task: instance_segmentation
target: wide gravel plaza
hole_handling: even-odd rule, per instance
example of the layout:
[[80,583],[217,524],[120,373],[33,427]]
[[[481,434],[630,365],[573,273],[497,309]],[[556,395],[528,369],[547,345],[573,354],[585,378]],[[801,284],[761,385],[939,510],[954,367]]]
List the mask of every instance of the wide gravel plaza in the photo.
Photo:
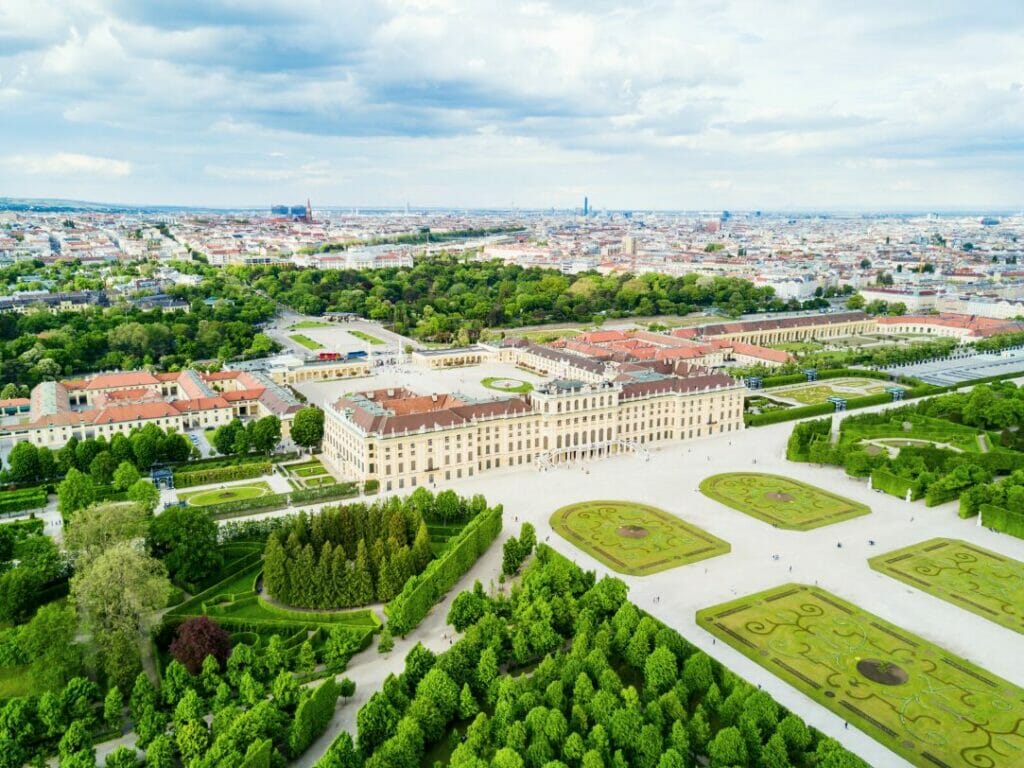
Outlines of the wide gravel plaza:
[[[652,452],[649,461],[627,454],[581,466],[564,465],[552,471],[520,470],[492,473],[448,485],[463,494],[481,493],[505,506],[505,537],[518,533],[519,524],[527,520],[536,526],[539,538],[591,570],[617,576],[629,584],[632,600],[753,683],[761,685],[782,703],[877,766],[904,766],[910,764],[800,692],[738,652],[717,641],[696,623],[696,611],[790,582],[818,585],[851,603],[944,648],[1017,685],[1024,685],[1024,636],[871,569],[867,559],[936,537],[961,539],[1009,557],[1024,561],[1024,541],[978,528],[974,520],[959,520],[955,503],[930,508],[869,490],[866,482],[849,478],[841,470],[785,461],[785,445],[792,423],[763,427]],[[731,544],[730,553],[645,576],[619,575],[552,531],[548,521],[555,509],[577,502],[603,499],[631,500],[663,509]],[[808,531],[782,530],[702,496],[698,484],[709,475],[737,471],[767,472],[792,477],[870,506],[873,513]]]

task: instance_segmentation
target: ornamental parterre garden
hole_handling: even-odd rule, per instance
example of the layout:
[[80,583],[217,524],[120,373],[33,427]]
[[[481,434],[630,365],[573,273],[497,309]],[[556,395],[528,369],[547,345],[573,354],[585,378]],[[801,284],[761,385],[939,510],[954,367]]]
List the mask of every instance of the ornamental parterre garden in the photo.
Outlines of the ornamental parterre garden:
[[989,768],[1013,768],[1024,764],[1024,690],[969,662],[822,589],[799,584],[787,584],[697,612],[699,625],[917,766],[985,766]]
[[868,514],[870,510],[867,506],[808,484],[786,477],[760,473],[743,472],[719,474],[709,477],[701,482],[700,489],[704,495],[727,506],[780,528],[805,531]]
[[553,514],[550,521],[553,529],[572,544],[619,573],[642,576],[727,553],[732,549],[728,543],[658,508],[629,501],[587,501],[563,507]]
[[963,541],[939,537],[869,559],[871,568],[1017,632],[1024,633],[1024,563]]
[[627,600],[627,585],[615,578],[596,579],[543,544],[512,592],[488,594],[479,586],[467,594],[474,610],[453,604],[448,621],[464,634],[444,653],[436,654],[417,644],[408,654],[400,675],[390,675],[357,713],[357,739],[343,732],[316,768],[414,768],[440,765],[506,768],[637,766],[645,768],[685,768],[689,766],[792,766],[796,768],[865,768],[866,764],[780,706],[768,694],[747,683]]

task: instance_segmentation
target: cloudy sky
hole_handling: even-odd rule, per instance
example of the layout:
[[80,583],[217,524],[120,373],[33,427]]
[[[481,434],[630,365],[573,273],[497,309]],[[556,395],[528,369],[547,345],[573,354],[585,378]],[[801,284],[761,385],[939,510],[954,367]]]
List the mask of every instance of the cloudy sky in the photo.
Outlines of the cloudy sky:
[[0,196],[73,198],[111,202],[240,206],[313,199],[315,205],[580,206],[585,193],[600,208],[850,208],[865,209],[1014,208],[1024,206],[1024,4],[1018,0],[730,0],[517,2],[513,0],[406,0],[402,2],[288,0],[0,0]]

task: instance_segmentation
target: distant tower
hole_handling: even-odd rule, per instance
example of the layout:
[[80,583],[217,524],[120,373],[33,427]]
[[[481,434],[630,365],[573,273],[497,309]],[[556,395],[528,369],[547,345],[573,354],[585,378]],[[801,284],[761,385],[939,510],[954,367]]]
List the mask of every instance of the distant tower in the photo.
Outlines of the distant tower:
[[304,220],[308,223],[313,221],[311,205],[309,197],[307,198],[307,202]]
[[588,197],[585,196],[584,200],[583,211],[583,216],[585,217],[589,215],[589,202]]

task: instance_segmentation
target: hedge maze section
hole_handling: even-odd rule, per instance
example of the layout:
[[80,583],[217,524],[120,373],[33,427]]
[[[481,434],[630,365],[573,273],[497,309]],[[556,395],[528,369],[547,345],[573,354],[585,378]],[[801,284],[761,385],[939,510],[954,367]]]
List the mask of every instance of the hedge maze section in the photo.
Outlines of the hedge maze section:
[[788,584],[697,612],[697,621],[702,627],[918,767],[939,768],[958,766],[1009,768],[1024,765],[1024,690],[822,589],[799,584]]
[[704,495],[727,506],[780,528],[804,531],[840,522],[871,513],[870,508],[865,505],[791,478],[769,474],[744,472],[712,475],[701,482],[700,489]]
[[943,538],[936,538],[869,559],[869,564],[873,569],[1017,632],[1024,633],[1024,563],[959,540]]
[[658,508],[627,501],[589,501],[570,505],[557,510],[550,519],[551,526],[563,538],[615,571],[628,575],[643,576],[727,553],[731,550],[730,544]]

